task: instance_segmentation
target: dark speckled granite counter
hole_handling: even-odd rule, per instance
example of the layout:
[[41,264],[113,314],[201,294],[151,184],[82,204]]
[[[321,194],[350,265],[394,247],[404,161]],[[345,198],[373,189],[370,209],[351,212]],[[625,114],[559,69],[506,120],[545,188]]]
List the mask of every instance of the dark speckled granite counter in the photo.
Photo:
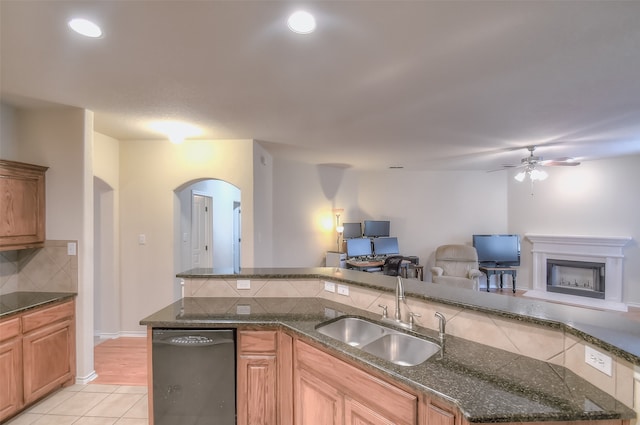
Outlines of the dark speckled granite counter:
[[56,292],[15,292],[7,294],[0,295],[0,318],[23,312],[27,310],[75,297],[76,293]]
[[[620,313],[564,305],[530,298],[505,296],[481,291],[465,291],[440,285],[422,282],[412,279],[405,279],[405,289],[407,296],[483,312],[512,319],[564,330],[581,338],[592,345],[601,347],[634,364],[640,366],[640,322],[623,317]],[[216,269],[195,269],[176,275],[185,278],[256,279],[326,279],[391,292],[395,291],[395,279],[387,276],[344,269],[327,267],[316,268],[259,268],[243,269],[235,274],[232,270]]]
[[[326,350],[340,357],[349,359],[367,370],[374,370],[418,391],[447,400],[457,405],[467,420],[474,423],[491,422],[627,419],[635,417],[633,411],[565,368],[450,336],[446,337],[442,355],[437,354],[422,364],[410,367],[399,366],[368,354],[358,349],[325,336],[316,331],[316,325],[341,315],[356,315],[376,321],[377,317],[367,312],[327,300],[312,298],[185,298],[142,320],[141,324],[153,327],[206,328],[260,328],[264,327],[287,329],[303,340],[322,344]],[[421,328],[416,331],[426,337],[437,338],[436,332]]]

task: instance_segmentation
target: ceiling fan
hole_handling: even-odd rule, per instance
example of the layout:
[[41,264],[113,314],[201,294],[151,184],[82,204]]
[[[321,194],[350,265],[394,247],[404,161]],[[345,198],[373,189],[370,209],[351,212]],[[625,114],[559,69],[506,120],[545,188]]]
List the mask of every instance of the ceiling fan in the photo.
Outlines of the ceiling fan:
[[528,176],[532,182],[538,180],[545,180],[549,175],[540,167],[549,166],[575,166],[580,165],[580,162],[575,161],[575,159],[570,157],[565,157],[549,160],[545,160],[540,156],[534,155],[535,146],[527,146],[527,150],[530,152],[529,156],[521,159],[521,165],[505,165],[504,168],[523,168],[525,169],[515,176],[515,179],[521,182]]

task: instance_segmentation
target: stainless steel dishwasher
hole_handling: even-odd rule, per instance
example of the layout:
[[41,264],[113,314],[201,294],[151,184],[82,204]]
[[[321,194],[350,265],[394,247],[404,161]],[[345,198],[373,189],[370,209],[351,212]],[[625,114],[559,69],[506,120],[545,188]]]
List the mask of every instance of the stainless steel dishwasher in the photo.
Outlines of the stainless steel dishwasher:
[[233,330],[153,329],[152,345],[153,397],[154,425],[234,425],[236,421],[236,413],[235,334]]

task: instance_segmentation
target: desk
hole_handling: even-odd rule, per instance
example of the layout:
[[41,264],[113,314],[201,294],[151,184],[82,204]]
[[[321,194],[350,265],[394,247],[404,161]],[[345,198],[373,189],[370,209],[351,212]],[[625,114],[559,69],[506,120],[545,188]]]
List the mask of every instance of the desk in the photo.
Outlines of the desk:
[[370,261],[366,261],[346,260],[347,268],[355,269],[361,271],[365,271],[372,268],[380,268],[381,271],[384,264],[384,261],[379,261],[381,260],[376,261],[372,260]]
[[480,266],[479,270],[487,275],[487,292],[489,292],[490,280],[490,276],[500,274],[500,289],[503,290],[503,277],[505,273],[512,276],[513,292],[514,294],[516,291],[516,277],[517,269],[512,267],[486,267]]
[[424,266],[422,265],[412,263],[407,261],[408,262],[403,261],[402,265],[401,266],[401,271],[402,277],[407,278],[408,278],[408,269],[415,270],[415,277],[421,281],[425,280],[424,279]]

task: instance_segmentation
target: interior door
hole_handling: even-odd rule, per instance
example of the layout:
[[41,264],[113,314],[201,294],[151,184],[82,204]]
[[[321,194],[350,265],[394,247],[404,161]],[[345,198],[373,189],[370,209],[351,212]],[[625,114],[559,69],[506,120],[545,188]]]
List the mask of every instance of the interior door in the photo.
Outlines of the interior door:
[[213,263],[212,241],[213,237],[212,232],[212,197],[192,192],[192,199],[191,241],[192,263],[192,268],[211,268]]

